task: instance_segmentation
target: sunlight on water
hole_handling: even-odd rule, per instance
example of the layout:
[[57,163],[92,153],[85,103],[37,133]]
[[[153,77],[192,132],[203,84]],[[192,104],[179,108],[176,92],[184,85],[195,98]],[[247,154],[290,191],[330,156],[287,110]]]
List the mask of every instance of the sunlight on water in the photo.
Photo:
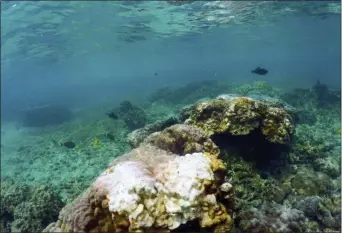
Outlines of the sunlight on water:
[[[71,2],[45,1],[35,2],[26,1],[18,2],[4,2],[2,4],[2,20],[2,62],[17,58],[27,59],[36,58],[61,59],[71,56],[75,56],[79,53],[86,53],[100,50],[104,51],[139,41],[194,33],[201,33],[209,28],[220,26],[226,26],[250,24],[258,25],[263,24],[271,24],[285,16],[307,15],[324,17],[330,14],[340,13],[340,4],[336,2],[295,2],[285,3],[266,1],[255,2],[229,1],[196,2],[192,4],[173,5],[164,1],[148,1],[136,2],[132,1],[126,2],[119,1],[105,2],[85,2],[79,1]],[[90,39],[87,38],[98,39],[98,43],[90,41],[85,51],[73,51],[70,47],[79,42],[84,43]]]

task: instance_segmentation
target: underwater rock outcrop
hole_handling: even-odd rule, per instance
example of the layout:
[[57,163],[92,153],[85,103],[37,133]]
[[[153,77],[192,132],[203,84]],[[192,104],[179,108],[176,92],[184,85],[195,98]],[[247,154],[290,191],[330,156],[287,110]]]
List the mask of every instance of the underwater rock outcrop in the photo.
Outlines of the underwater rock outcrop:
[[338,92],[334,92],[330,90],[329,89],[327,85],[323,84],[318,80],[316,84],[313,86],[311,90],[314,94],[316,98],[317,106],[321,108],[328,105],[333,105],[340,102],[341,98],[338,94]]
[[341,98],[340,90],[335,90],[328,88],[328,86],[324,84],[319,81],[318,80],[312,88],[308,89],[296,88],[289,92],[282,94],[281,97],[283,99],[288,103],[289,103],[297,108],[301,109],[310,110],[325,109],[330,108],[334,106],[339,106]]
[[134,130],[134,131],[128,134],[126,140],[129,145],[134,148],[138,147],[145,139],[146,137],[155,132],[160,131],[168,127],[177,123],[178,123],[178,119],[176,117],[172,116],[164,120],[159,120],[151,124],[149,124],[142,128]]
[[144,140],[144,144],[150,144],[155,146],[161,149],[169,151],[176,154],[183,155],[188,153],[192,153],[199,152],[208,153],[212,155],[219,156],[220,150],[206,134],[200,129],[193,126],[182,124],[177,124],[162,130],[164,131],[156,132],[150,135]]
[[187,110],[189,117],[185,122],[188,124],[193,125],[203,130],[208,136],[225,133],[228,133],[232,135],[247,135],[256,130],[260,130],[266,139],[272,143],[285,144],[289,142],[295,130],[293,118],[290,113],[290,109],[284,106],[284,107],[274,104],[278,102],[268,100],[265,98],[245,97],[234,95],[222,95],[214,99],[202,102],[192,106],[190,111]]
[[137,232],[145,231],[152,232],[167,232],[188,227],[190,232],[197,228],[204,228],[214,232],[229,232],[233,225],[231,204],[229,204],[233,199],[233,186],[225,181],[225,167],[222,161],[215,156],[208,153],[189,153],[182,156],[169,152],[148,144],[139,147],[115,159],[110,165],[94,182],[91,187],[72,203],[63,208],[56,223],[51,224],[43,231],[50,232]]
[[64,106],[56,105],[48,105],[46,106],[42,106],[29,109],[25,111],[24,112],[23,118],[22,122],[24,126],[31,127],[43,127],[51,125],[57,125],[63,123],[72,119],[72,115],[73,115],[70,109]]
[[113,113],[117,114],[119,118],[123,120],[126,124],[129,129],[129,130],[133,131],[134,130],[145,126],[147,122],[147,116],[143,109],[139,108],[139,107],[132,104],[131,102],[127,101],[121,101],[120,106],[113,110]]

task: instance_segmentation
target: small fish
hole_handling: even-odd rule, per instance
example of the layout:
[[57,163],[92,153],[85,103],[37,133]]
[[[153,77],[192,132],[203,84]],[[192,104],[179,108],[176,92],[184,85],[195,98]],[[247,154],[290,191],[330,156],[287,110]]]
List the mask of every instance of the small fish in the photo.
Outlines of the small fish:
[[96,137],[95,137],[92,143],[92,145],[95,149],[96,148],[100,147],[100,143],[101,144],[99,139]]
[[108,112],[110,113],[106,113],[109,118],[116,120],[118,119],[118,116],[113,112]]
[[256,69],[251,71],[253,73],[260,75],[266,75],[268,72],[268,70],[263,68],[257,67]]
[[113,133],[107,133],[106,136],[108,139],[114,141],[115,139],[115,137]]
[[67,141],[63,143],[60,143],[60,145],[66,147],[70,149],[72,149],[76,147],[76,144],[72,141]]
[[158,76],[158,73],[156,72],[153,74],[156,76]]

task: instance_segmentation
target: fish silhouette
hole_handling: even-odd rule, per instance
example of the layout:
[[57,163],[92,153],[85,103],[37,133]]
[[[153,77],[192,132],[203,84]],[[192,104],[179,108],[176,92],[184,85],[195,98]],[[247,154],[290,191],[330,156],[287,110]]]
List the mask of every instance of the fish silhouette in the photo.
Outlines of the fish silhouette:
[[266,75],[268,72],[268,70],[263,68],[258,67],[250,72],[260,75]]
[[116,114],[113,112],[109,112],[107,113],[106,113],[108,117],[112,119],[117,120],[118,118],[117,114]]
[[76,144],[72,141],[65,141],[67,142],[60,143],[60,145],[66,147],[70,149],[72,149],[76,147]]

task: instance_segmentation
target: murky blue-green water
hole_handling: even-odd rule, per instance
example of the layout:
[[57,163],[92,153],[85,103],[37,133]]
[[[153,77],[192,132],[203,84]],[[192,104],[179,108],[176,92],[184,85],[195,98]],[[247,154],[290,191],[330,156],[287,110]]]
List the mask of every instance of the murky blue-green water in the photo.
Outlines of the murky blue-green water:
[[[233,144],[222,144],[220,136],[211,136],[221,151],[222,160],[228,160],[227,175],[235,189],[237,206],[234,210],[234,229],[248,232],[254,228],[258,233],[278,228],[277,232],[340,231],[340,162],[341,124],[340,119],[341,61],[341,3],[336,1],[105,1],[1,1],[1,145],[2,209],[0,213],[0,232],[27,232],[42,231],[50,222],[55,222],[62,207],[83,192],[114,158],[130,151],[132,146],[127,138],[133,130],[168,119],[167,126],[182,122],[180,111],[184,106],[214,98],[221,94],[236,94],[258,98],[271,97],[287,103],[295,113],[293,120],[295,131],[286,149],[276,150],[265,148],[256,154],[278,154],[282,158],[272,159],[280,166],[281,174],[257,166],[254,159],[244,157],[254,153],[254,139],[232,138]],[[258,67],[265,69],[267,74],[251,72]],[[248,217],[257,219],[258,224],[249,222]],[[247,142],[251,150],[241,150]],[[268,206],[273,200],[278,206]],[[278,221],[273,227],[267,223]],[[165,126],[153,131],[164,130]],[[265,194],[274,192],[271,197]]]

